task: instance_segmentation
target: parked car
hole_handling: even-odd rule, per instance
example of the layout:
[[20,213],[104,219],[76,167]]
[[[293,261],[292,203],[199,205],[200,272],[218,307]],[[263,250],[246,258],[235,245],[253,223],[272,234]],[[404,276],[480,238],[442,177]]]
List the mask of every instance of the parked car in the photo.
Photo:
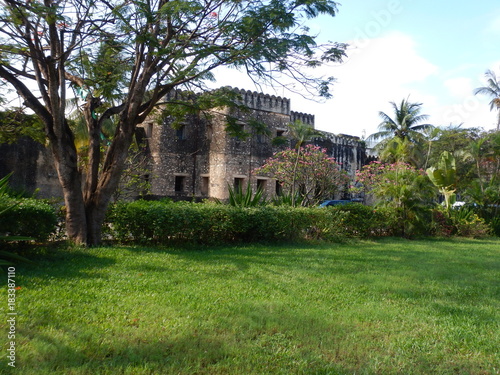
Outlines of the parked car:
[[344,205],[349,203],[353,203],[353,201],[349,200],[326,200],[320,204],[319,207],[324,207],[340,205]]

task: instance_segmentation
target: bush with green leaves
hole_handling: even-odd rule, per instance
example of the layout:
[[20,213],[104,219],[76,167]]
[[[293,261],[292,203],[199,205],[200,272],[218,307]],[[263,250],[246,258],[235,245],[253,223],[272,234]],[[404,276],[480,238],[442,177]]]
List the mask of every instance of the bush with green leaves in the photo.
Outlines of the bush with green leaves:
[[23,236],[30,237],[36,240],[42,241],[46,240],[55,232],[57,223],[57,217],[54,208],[44,201],[32,198],[9,198],[1,200],[0,204],[0,230],[0,235],[17,236]]
[[483,218],[479,217],[474,211],[474,210],[468,207],[463,207],[456,210],[451,210],[451,218],[456,231],[456,235],[463,237],[470,237],[477,238],[486,237],[491,235],[491,229]]
[[[229,195],[229,203],[231,206],[246,207],[253,207],[267,204],[266,203],[266,199],[263,188],[259,187],[254,193],[249,180],[245,191],[243,191],[242,187],[243,186],[239,185],[233,189],[230,185],[228,185]],[[218,200],[217,203],[221,203]]]
[[109,233],[114,240],[122,242],[166,245],[180,243],[195,243],[210,244],[240,242],[283,242],[309,239],[320,240],[336,240],[343,236],[342,221],[344,214],[321,208],[314,208],[279,206],[236,207],[236,206],[207,203],[202,204],[185,202],[172,203],[144,201],[127,202],[116,203],[109,212],[107,221]]
[[353,192],[362,192],[373,197],[377,208],[382,208],[387,212],[390,226],[395,230],[394,234],[408,237],[428,234],[430,230],[432,200],[435,195],[435,188],[424,171],[415,168],[409,164],[400,162],[389,164],[385,164],[378,162],[373,162],[356,172],[356,181],[358,186]]
[[444,237],[448,237],[453,236],[479,238],[490,236],[492,232],[491,228],[485,220],[477,215],[473,208],[465,206],[458,209],[453,209],[449,211],[442,207],[437,208],[433,212],[433,234]]
[[343,213],[342,230],[344,235],[350,237],[357,237],[361,238],[370,237],[388,236],[394,234],[394,228],[388,224],[390,221],[388,211],[385,209],[378,209],[358,203],[349,203],[349,204],[327,207],[326,209],[338,214],[336,215]]
[[[27,240],[30,238],[22,238],[18,236],[11,236],[6,233],[2,233],[1,221],[7,212],[13,209],[17,204],[16,202],[12,202],[9,196],[9,191],[8,180],[11,175],[7,175],[0,179],[0,243],[4,243],[3,244],[15,241],[23,240]],[[3,248],[0,252],[0,266],[11,265],[16,261],[27,261],[27,259]]]

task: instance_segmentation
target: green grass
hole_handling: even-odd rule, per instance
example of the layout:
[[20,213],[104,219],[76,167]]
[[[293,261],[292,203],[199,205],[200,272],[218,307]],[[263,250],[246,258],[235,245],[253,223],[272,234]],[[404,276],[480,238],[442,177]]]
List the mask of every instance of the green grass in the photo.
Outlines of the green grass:
[[[16,344],[17,367],[14,372],[20,374],[382,374],[500,374],[500,240],[408,240],[387,239],[378,241],[337,245],[245,246],[182,250],[124,247],[89,249],[56,249],[37,256],[35,264],[16,266],[18,316]],[[3,340],[2,353],[7,351],[7,327],[3,318],[0,323]],[[5,355],[1,355],[0,372],[8,372]]]

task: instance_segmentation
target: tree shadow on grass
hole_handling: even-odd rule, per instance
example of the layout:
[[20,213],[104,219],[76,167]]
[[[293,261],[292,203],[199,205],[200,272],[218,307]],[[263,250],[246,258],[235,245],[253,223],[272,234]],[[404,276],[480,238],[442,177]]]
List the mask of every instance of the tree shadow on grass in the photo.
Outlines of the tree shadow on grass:
[[[124,373],[145,374],[214,374],[218,373],[273,374],[304,374],[308,373],[351,374],[342,364],[337,364],[335,358],[340,359],[339,355],[346,354],[338,345],[320,350],[303,342],[304,335],[295,333],[289,330],[290,325],[316,325],[317,332],[332,333],[322,322],[311,322],[311,318],[286,314],[265,315],[265,308],[254,305],[251,316],[241,316],[243,326],[246,320],[253,320],[256,314],[264,314],[264,319],[269,320],[269,324],[263,322],[260,329],[254,329],[250,334],[246,331],[237,332],[236,327],[227,327],[226,331],[199,330],[195,326],[181,334],[177,333],[172,334],[157,326],[156,334],[148,333],[144,335],[134,333],[131,327],[128,332],[113,333],[109,331],[98,334],[59,322],[53,324],[49,334],[39,332],[35,329],[25,329],[20,332],[29,345],[30,351],[26,355],[20,350],[18,371],[28,374],[120,374]],[[313,365],[314,372],[308,372],[309,365]]]
[[[349,244],[323,244],[314,246],[301,244],[283,245],[263,245],[233,246],[212,248],[207,251],[190,249],[182,251],[177,250],[173,251],[165,250],[170,254],[183,259],[203,264],[221,264],[230,263],[235,265],[237,269],[245,270],[251,265],[285,267],[289,269],[299,269],[322,270],[326,272],[340,272],[346,274],[411,271],[427,276],[434,276],[442,278],[444,269],[449,277],[455,276],[462,279],[466,276],[481,278],[485,270],[494,271],[500,269],[500,259],[498,251],[491,250],[499,241],[470,241],[470,249],[467,249],[468,243],[439,240],[415,241],[400,239],[385,239],[380,241]],[[488,245],[488,249],[481,246]],[[477,247],[481,247],[479,254]]]
[[[437,350],[423,356],[418,347],[410,348],[401,346],[413,339],[418,340],[419,332],[408,332],[403,343],[378,326],[359,326],[360,322],[336,321],[321,315],[311,316],[307,310],[293,310],[263,302],[249,302],[232,317],[223,316],[215,327],[206,326],[200,329],[198,325],[186,326],[180,331],[151,326],[151,322],[140,323],[137,327],[116,327],[104,330],[99,327],[82,327],[61,322],[52,322],[41,333],[37,328],[48,322],[33,322],[32,328],[19,330],[24,340],[30,344],[19,350],[19,371],[25,374],[130,374],[301,374],[406,373],[418,374],[439,373],[450,373],[443,358],[447,353]],[[476,373],[478,362],[474,360],[457,365],[458,373]],[[147,330],[142,330],[141,324],[148,324]]]
[[32,278],[58,279],[93,278],[105,277],[105,269],[116,263],[114,257],[98,256],[91,254],[84,249],[63,247],[57,247],[55,248],[43,249],[29,256],[31,263],[21,263],[16,266],[16,274],[24,280],[28,280]]
[[279,246],[256,246],[221,248],[206,252],[192,251],[174,252],[176,256],[201,265],[211,265],[222,270],[218,276],[216,271],[210,271],[210,277],[220,277],[221,281],[251,268],[260,270],[251,276],[262,285],[268,284],[280,288],[287,287],[279,284],[281,280],[287,280],[287,276],[294,272],[295,277],[306,280],[310,276],[314,278],[324,275],[328,277],[334,276],[336,281],[345,283],[374,296],[387,295],[403,300],[410,299],[419,304],[425,304],[432,299],[441,299],[447,303],[460,303],[474,309],[474,304],[491,303],[500,297],[500,261],[499,252],[494,249],[498,241],[457,240],[435,240],[415,241],[395,239],[384,240],[360,244],[359,249],[354,244],[309,246],[305,245]]

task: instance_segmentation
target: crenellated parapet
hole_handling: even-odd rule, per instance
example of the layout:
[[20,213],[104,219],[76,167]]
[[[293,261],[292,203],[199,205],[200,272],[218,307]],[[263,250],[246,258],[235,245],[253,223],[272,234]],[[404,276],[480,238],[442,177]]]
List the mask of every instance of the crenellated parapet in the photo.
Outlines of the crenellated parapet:
[[358,137],[342,134],[335,134],[323,131],[320,131],[320,136],[312,140],[312,143],[326,149],[329,155],[335,158],[335,160],[341,164],[342,168],[352,175],[366,163],[366,149],[365,142]]
[[315,123],[315,115],[303,113],[299,112],[291,111],[290,115],[291,117],[291,122],[299,121],[304,122],[302,123],[312,126],[314,129]]
[[253,91],[235,88],[230,88],[234,91],[240,96],[239,104],[242,104],[251,109],[272,112],[286,115],[290,115],[290,99],[285,98],[278,96],[266,94],[261,93]]
[[335,134],[324,131],[320,131],[321,136],[320,138],[331,141],[333,144],[346,145],[355,146],[359,146],[363,145],[364,147],[364,141],[362,141],[359,137],[355,136],[348,135],[342,134]]

